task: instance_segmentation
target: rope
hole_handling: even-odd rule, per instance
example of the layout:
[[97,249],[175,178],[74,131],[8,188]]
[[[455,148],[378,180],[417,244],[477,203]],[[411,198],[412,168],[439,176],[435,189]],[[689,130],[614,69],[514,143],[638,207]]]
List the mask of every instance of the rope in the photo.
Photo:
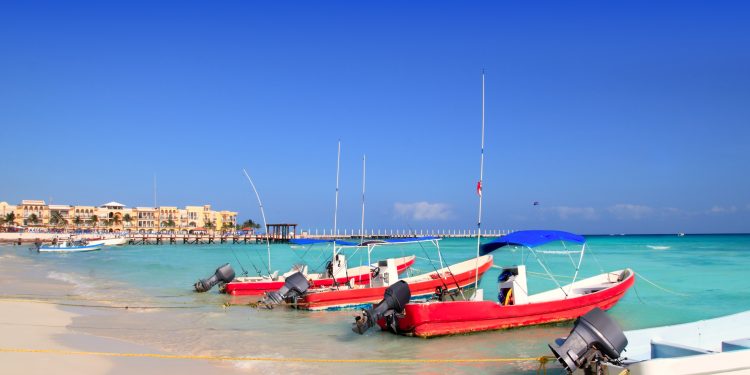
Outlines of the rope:
[[538,358],[539,364],[539,366],[537,370],[537,375],[542,374],[546,375],[547,372],[546,365],[549,361],[553,359],[553,357],[543,356],[542,356]]
[[648,283],[661,290],[675,295],[685,297],[689,297],[689,295],[673,291],[670,290],[660,286],[649,280],[645,278],[642,274],[633,272],[636,274],[636,275]]
[[335,359],[301,358],[249,357],[216,356],[206,355],[183,355],[148,353],[127,353],[105,352],[80,351],[49,349],[7,348],[0,348],[0,353],[40,353],[66,355],[79,355],[121,357],[151,358],[168,359],[183,359],[217,361],[243,361],[266,362],[285,362],[308,363],[372,363],[391,364],[414,363],[490,363],[513,362],[536,361],[540,363],[540,370],[552,358],[547,356],[535,357],[501,358],[444,359]]
[[83,304],[78,304],[35,299],[15,298],[10,298],[0,297],[0,300],[10,302],[38,303],[43,304],[50,304],[63,306],[80,307],[110,308],[115,309],[185,309],[200,308],[204,306],[193,305],[177,306],[129,306],[105,305]]

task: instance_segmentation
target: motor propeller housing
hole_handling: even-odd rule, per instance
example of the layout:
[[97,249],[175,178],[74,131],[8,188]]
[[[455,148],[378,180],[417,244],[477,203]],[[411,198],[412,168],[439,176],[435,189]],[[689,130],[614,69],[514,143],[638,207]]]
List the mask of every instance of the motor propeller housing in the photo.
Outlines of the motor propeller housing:
[[287,277],[286,277],[284,285],[277,291],[267,292],[263,302],[267,305],[280,304],[287,298],[295,298],[303,295],[309,289],[309,283],[305,275],[300,272],[297,272]]
[[201,279],[194,284],[195,292],[205,292],[209,290],[214,286],[219,283],[228,283],[232,281],[235,277],[235,273],[230,264],[227,263],[217,268],[213,276],[206,279]]
[[360,315],[355,317],[355,322],[352,326],[352,330],[358,334],[362,334],[377,323],[377,321],[385,317],[392,316],[395,314],[403,314],[406,305],[409,301],[411,297],[411,293],[408,285],[405,281],[401,280],[388,287],[385,291],[383,300],[369,309],[363,309]]
[[599,308],[595,308],[576,320],[573,329],[567,338],[558,340],[549,346],[555,356],[568,372],[572,373],[579,368],[584,368],[588,366],[598,366],[598,362],[602,360],[609,362],[617,360],[623,350],[627,345],[627,339],[619,325]]

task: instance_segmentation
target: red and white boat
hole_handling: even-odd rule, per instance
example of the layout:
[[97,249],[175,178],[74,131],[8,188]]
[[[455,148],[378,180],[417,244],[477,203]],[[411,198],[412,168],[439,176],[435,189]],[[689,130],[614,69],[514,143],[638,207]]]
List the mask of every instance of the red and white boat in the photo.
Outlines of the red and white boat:
[[[585,238],[571,233],[558,231],[522,231],[509,234],[482,246],[481,253],[486,254],[496,249],[507,246],[523,246],[529,250],[552,280],[557,284],[557,288],[529,296],[526,280],[526,269],[524,265],[504,268],[499,278],[498,302],[477,300],[413,302],[406,304],[389,302],[395,314],[381,314],[385,308],[381,306],[380,313],[373,314],[373,310],[364,310],[354,327],[355,332],[362,332],[375,321],[383,329],[410,336],[429,337],[467,333],[557,322],[575,319],[596,307],[606,310],[614,306],[634,283],[634,272],[629,269],[618,270],[576,281],[585,250]],[[566,285],[560,285],[539,258],[533,248],[557,240],[581,244],[579,261],[572,282]],[[405,292],[391,291],[391,294],[403,296]]]
[[[352,282],[355,284],[368,284],[370,281],[372,268],[377,267],[377,263],[370,266],[360,266],[346,269],[345,264],[345,259],[342,254],[337,254],[337,262],[334,262],[333,269],[333,277],[329,271],[321,273],[307,273],[307,265],[296,266],[290,271],[282,275],[237,277],[232,281],[224,285],[222,291],[227,294],[239,296],[262,296],[265,292],[278,290],[283,286],[288,276],[297,272],[301,272],[305,275],[312,287],[328,287],[334,285],[334,279],[336,284],[346,284]],[[396,258],[392,258],[398,274],[405,272],[415,262],[415,255]],[[340,263],[344,267],[339,267]]]
[[[223,292],[235,296],[261,296],[266,292],[275,291],[283,287],[288,277],[298,272],[303,274],[308,281],[311,289],[317,288],[334,287],[341,285],[371,285],[371,274],[379,271],[378,263],[372,262],[372,254],[375,249],[383,246],[402,245],[427,242],[431,243],[439,249],[440,238],[431,236],[426,237],[396,238],[364,241],[360,243],[339,240],[325,239],[295,239],[290,242],[294,245],[300,245],[333,244],[332,259],[336,259],[335,263],[330,261],[324,272],[318,273],[308,273],[307,265],[296,265],[289,271],[280,276],[276,274],[250,277],[238,277],[221,287]],[[368,266],[362,266],[347,268],[347,259],[342,252],[351,252],[351,256],[362,250],[366,250]],[[414,264],[415,255],[391,258],[395,270],[392,274],[402,274]],[[389,262],[386,260],[379,263]]]
[[[309,289],[302,296],[291,301],[292,306],[300,309],[311,310],[333,310],[366,306],[376,303],[382,299],[384,293],[389,286],[398,281],[398,278],[387,270],[393,266],[380,261],[380,269],[377,276],[373,278],[372,285],[359,285]],[[478,258],[469,260],[442,268],[432,272],[402,279],[408,286],[412,298],[428,298],[436,294],[436,291],[450,292],[471,287],[492,266],[492,255],[486,255]]]

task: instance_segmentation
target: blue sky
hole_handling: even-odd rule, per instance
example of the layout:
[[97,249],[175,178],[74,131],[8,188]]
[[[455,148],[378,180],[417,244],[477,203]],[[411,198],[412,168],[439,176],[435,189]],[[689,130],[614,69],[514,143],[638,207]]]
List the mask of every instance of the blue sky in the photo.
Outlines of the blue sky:
[[367,155],[366,227],[468,229],[476,227],[481,107],[481,69],[487,71],[484,227],[490,229],[554,228],[589,233],[750,232],[750,180],[748,170],[750,135],[750,7],[744,2],[409,2],[127,2],[4,2],[0,7],[0,123],[2,134],[0,201],[17,203],[22,199],[43,199],[61,203],[100,204],[114,199],[131,206],[153,205],[152,178],[158,175],[158,205],[212,204],[215,208],[237,210],[242,218],[261,219],[254,195],[241,170],[247,168],[261,193],[269,222],[297,222],[304,228],[332,228],[337,140],[342,139],[340,228],[359,228],[363,153]]

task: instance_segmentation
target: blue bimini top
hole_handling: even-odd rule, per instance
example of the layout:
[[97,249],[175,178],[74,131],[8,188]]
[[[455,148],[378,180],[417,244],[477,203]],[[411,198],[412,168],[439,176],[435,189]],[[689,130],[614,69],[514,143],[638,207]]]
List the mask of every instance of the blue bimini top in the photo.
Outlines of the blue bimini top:
[[517,231],[501,237],[491,242],[484,244],[480,247],[480,254],[485,255],[499,248],[510,245],[532,247],[540,246],[553,241],[564,241],[573,242],[581,244],[585,243],[585,239],[583,236],[563,231],[549,230],[526,230],[524,231]]

